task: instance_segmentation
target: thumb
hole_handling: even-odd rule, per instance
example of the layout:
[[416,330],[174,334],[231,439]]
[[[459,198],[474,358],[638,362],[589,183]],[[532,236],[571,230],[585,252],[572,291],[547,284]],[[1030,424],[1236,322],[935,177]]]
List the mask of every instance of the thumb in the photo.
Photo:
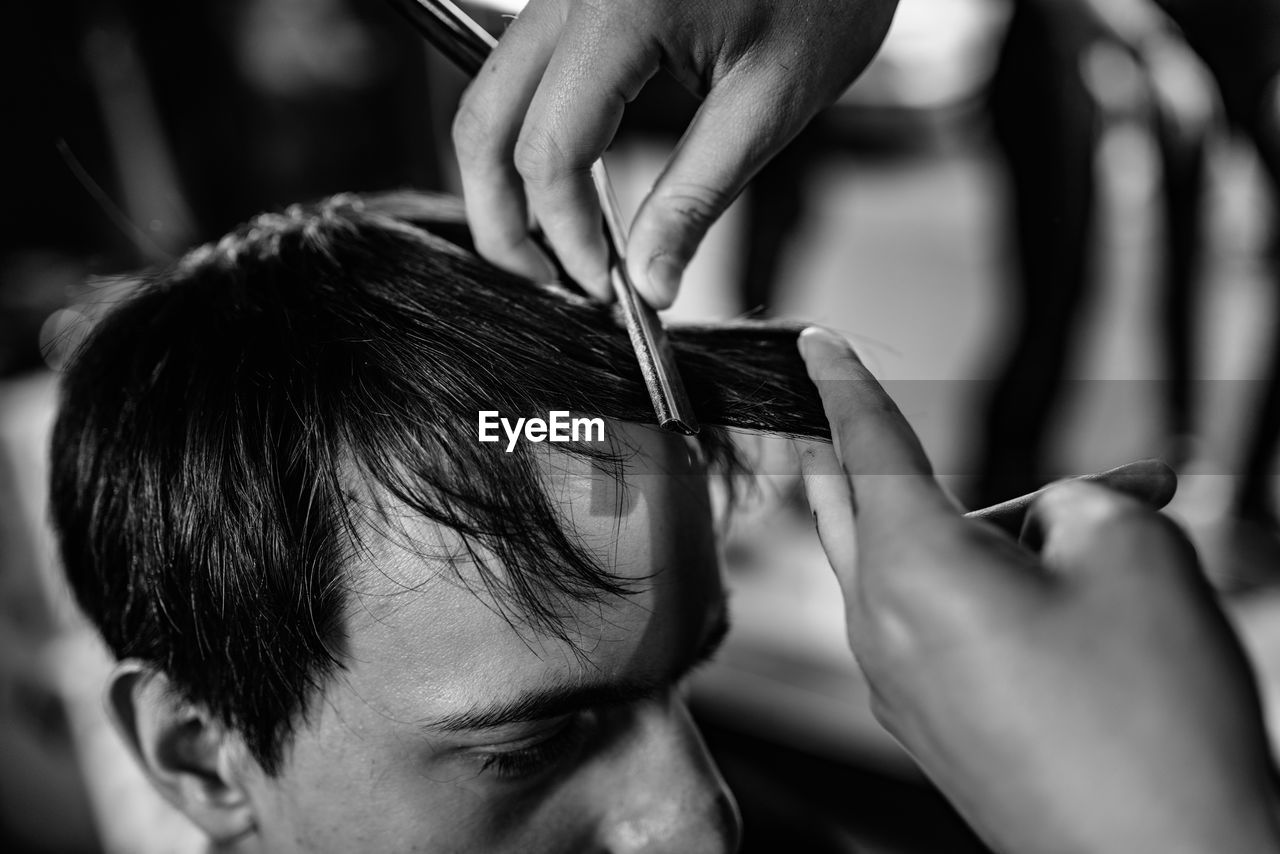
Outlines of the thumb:
[[627,250],[628,271],[645,301],[658,310],[669,307],[677,295],[683,273],[707,232],[756,172],[791,140],[811,117],[811,111],[800,112],[782,96],[782,88],[746,71],[727,76],[710,91],[665,168],[641,206],[630,231]]
[[1099,574],[1105,577],[1130,576],[1141,570],[1147,575],[1154,571],[1193,569],[1199,564],[1189,541],[1176,524],[1133,497],[1097,484],[1076,480],[1057,483],[1045,489],[1031,506],[1020,539],[1024,545],[1039,553],[1044,566],[1062,576],[1084,577]]

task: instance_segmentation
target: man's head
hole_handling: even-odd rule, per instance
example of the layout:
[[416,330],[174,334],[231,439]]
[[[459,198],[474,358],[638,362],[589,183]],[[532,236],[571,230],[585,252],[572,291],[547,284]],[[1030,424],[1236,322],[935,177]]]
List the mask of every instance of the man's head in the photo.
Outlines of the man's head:
[[[348,197],[261,218],[149,279],[102,321],[69,370],[53,445],[53,509],[68,575],[78,599],[121,662],[108,692],[114,717],[153,782],[214,837],[272,850],[651,850],[722,850],[737,834],[733,808],[673,688],[722,635],[725,617],[701,458],[726,458],[724,436],[710,429],[700,449],[638,423],[650,420],[643,383],[623,333],[607,308],[557,289],[506,277],[469,253],[455,211],[440,200],[395,196],[366,200]],[[787,388],[799,371],[789,331],[751,329],[682,345],[703,422],[811,433],[824,422],[811,397]],[[604,442],[554,445],[477,442],[477,413],[483,409],[517,419],[562,410],[608,417]],[[752,354],[726,371],[715,363],[716,351]],[[743,375],[745,394],[717,374]]]

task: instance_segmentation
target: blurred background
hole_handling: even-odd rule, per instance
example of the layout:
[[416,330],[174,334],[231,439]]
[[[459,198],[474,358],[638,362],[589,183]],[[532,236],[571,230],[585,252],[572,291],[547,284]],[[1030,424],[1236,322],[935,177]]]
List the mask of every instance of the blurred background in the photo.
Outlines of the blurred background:
[[[1275,190],[1280,169],[1280,0],[903,0],[888,39],[869,71],[751,184],[696,257],[670,321],[761,316],[817,320],[850,336],[917,428],[949,489],[974,508],[1033,489],[1050,479],[1159,455],[1180,469],[1181,489],[1169,511],[1189,529],[1254,658],[1271,713],[1280,683],[1280,559],[1273,452],[1280,426]],[[6,147],[0,254],[0,641],[0,849],[36,852],[185,852],[199,849],[191,829],[149,793],[102,719],[100,692],[107,659],[63,590],[45,518],[45,447],[55,405],[56,372],[113,276],[176,256],[262,210],[339,191],[410,187],[456,192],[458,185],[448,129],[464,81],[384,4],[367,0],[74,0],[61,4],[7,4],[0,29]],[[869,716],[864,689],[844,644],[841,612],[784,445],[747,439],[762,471],[725,544],[736,625],[723,656],[695,684],[696,710],[744,810],[749,851],[979,852],[985,850]],[[659,76],[629,111],[609,161],[625,208],[635,210],[698,102]],[[519,3],[463,4],[496,32]]]

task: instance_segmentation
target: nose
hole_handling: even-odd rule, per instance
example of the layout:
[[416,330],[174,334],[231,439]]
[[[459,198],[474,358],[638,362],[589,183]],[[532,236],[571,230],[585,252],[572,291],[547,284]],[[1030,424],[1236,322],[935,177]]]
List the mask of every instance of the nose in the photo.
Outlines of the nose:
[[626,754],[615,780],[601,827],[601,849],[604,854],[730,854],[737,851],[742,826],[736,803],[719,773],[683,701],[673,693],[670,697],[641,705],[636,711],[637,718],[623,748]]

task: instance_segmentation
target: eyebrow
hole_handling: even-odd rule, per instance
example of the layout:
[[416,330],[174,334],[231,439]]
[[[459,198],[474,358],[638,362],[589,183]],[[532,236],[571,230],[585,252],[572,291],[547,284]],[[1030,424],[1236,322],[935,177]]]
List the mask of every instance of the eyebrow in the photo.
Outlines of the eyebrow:
[[665,675],[653,678],[623,679],[599,683],[556,685],[535,689],[495,704],[479,706],[451,714],[420,725],[422,729],[434,732],[454,732],[492,728],[553,718],[594,708],[625,705],[654,697],[683,680],[699,666],[712,658],[722,645],[730,629],[729,611],[723,604],[711,629],[700,646]]

